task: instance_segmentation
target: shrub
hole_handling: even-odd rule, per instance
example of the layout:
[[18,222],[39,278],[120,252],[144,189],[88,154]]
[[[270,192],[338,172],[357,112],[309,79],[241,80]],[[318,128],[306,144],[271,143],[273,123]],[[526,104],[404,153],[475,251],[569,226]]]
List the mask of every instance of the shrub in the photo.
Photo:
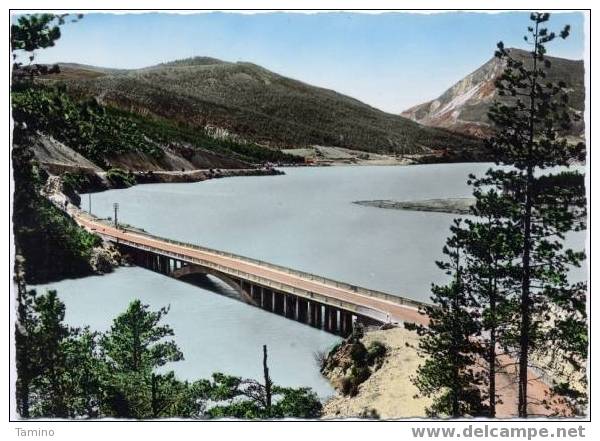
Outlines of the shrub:
[[360,366],[364,365],[366,361],[367,354],[367,350],[362,342],[355,342],[357,343],[352,343],[350,355],[354,363]]
[[387,347],[382,343],[378,341],[373,341],[370,345],[368,349],[367,356],[367,363],[371,366],[375,364],[376,362],[381,361],[387,352]]
[[365,366],[356,366],[356,365],[352,367],[350,376],[354,384],[357,386],[361,384],[367,380],[371,376],[371,372],[369,368]]
[[129,172],[123,170],[119,168],[111,168],[106,172],[106,177],[113,187],[118,188],[125,188],[133,186],[136,183],[135,176]]
[[381,418],[379,414],[376,409],[372,408],[364,408],[358,416],[359,418],[372,419],[379,419]]
[[352,381],[351,378],[347,377],[343,377],[340,382],[340,385],[341,393],[346,396],[350,395],[353,396],[356,394],[355,386]]

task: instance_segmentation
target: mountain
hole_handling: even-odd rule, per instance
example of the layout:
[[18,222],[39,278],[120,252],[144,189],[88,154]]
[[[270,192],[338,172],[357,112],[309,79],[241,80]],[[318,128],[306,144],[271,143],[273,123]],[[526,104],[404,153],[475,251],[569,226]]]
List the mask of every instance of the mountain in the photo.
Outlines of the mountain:
[[81,98],[95,97],[101,104],[194,129],[211,130],[219,135],[276,149],[317,145],[340,147],[377,153],[436,154],[442,152],[459,157],[470,158],[480,147],[479,142],[471,137],[436,128],[425,127],[401,116],[386,113],[350,97],[279,75],[255,64],[244,62],[233,63],[205,57],[197,57],[134,70],[119,70],[72,64],[61,64],[61,73],[53,78],[65,83],[69,91]]
[[[511,98],[498,97],[495,88],[495,82],[504,70],[504,62],[494,57],[479,68],[452,86],[436,99],[413,107],[405,111],[401,115],[427,126],[450,129],[456,132],[481,137],[491,133],[491,124],[486,113],[495,99],[506,100]],[[584,77],[584,68],[583,61],[566,59],[547,56],[552,65],[547,71],[547,81],[564,80],[570,87],[570,105],[577,113],[582,114],[585,100]],[[518,59],[527,60],[528,52],[518,49],[509,49],[511,56]],[[571,135],[582,137],[584,132],[583,121],[574,125]]]

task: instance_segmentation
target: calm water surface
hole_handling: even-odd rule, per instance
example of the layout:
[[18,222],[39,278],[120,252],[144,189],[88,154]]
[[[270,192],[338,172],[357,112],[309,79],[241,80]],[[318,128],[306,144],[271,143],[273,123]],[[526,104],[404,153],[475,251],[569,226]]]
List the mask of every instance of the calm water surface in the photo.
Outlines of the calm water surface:
[[[471,192],[465,181],[469,173],[483,173],[490,164],[449,164],[402,167],[362,167],[288,168],[285,176],[228,178],[188,184],[148,184],[122,190],[113,190],[92,195],[92,212],[101,217],[112,216],[112,202],[120,203],[119,220],[142,228],[153,234],[228,251],[305,271],[419,300],[428,300],[430,283],[443,281],[443,276],[435,265],[454,215],[381,209],[356,205],[352,201],[379,199],[412,200],[447,197],[469,197]],[[205,377],[218,370],[237,375],[259,377],[261,373],[261,345],[268,343],[273,377],[277,383],[293,386],[312,386],[323,397],[332,391],[320,375],[313,358],[314,351],[328,349],[337,339],[332,336],[249,306],[227,297],[138,268],[122,268],[110,275],[52,283],[67,306],[67,321],[75,325],[88,325],[97,330],[107,329],[112,318],[136,297],[156,308],[167,304],[172,306],[167,318],[187,359],[172,366],[178,374],[189,379]],[[571,246],[582,248],[585,235],[580,233],[569,236]],[[83,208],[87,208],[87,197],[82,197]]]

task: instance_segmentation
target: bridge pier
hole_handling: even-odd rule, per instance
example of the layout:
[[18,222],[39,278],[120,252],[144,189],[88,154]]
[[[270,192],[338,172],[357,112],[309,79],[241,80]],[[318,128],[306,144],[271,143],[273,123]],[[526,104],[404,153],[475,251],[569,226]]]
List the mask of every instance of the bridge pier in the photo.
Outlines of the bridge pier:
[[261,306],[261,294],[262,288],[259,286],[252,284],[250,286],[250,294],[256,306]]
[[337,318],[338,314],[338,309],[334,307],[326,306],[325,309],[325,330],[332,333],[337,334],[338,332],[338,322]]
[[274,312],[279,315],[284,315],[285,298],[285,294],[277,292],[278,291],[273,291],[274,299],[274,305],[273,312]]
[[131,249],[131,250],[129,253],[131,260],[135,265],[140,265],[141,263],[141,259],[142,255],[140,251],[140,250],[135,249]]
[[312,301],[311,300],[309,308],[309,324],[314,327],[320,329],[322,328],[322,304]]
[[296,320],[297,298],[295,295],[290,294],[286,294],[285,297],[285,317],[295,320]]
[[273,293],[270,289],[263,288],[262,293],[262,308],[268,311],[273,311]]
[[241,292],[244,293],[249,300],[254,301],[254,297],[253,299],[251,292],[253,286],[251,282],[245,282],[243,279],[239,279],[239,283]]
[[352,334],[353,328],[353,317],[352,313],[345,311],[340,311],[340,332],[341,336],[345,338]]
[[159,256],[159,272],[163,274],[169,274],[169,261],[168,257],[164,256]]
[[308,301],[302,298],[298,297],[297,300],[297,321],[301,322],[302,323],[307,323]]

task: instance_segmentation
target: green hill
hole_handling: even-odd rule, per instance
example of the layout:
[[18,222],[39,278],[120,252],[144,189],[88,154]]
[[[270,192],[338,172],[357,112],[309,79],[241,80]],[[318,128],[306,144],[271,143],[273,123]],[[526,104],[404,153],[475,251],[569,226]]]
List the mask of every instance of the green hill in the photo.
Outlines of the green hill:
[[350,97],[279,75],[254,64],[242,62],[234,63],[203,57],[197,57],[134,70],[118,70],[71,64],[61,64],[61,72],[53,78],[66,83],[69,91],[80,97],[96,97],[100,103],[146,117],[158,118],[180,127],[212,131],[222,137],[246,141],[273,148],[302,147],[312,145],[334,146],[380,153],[428,153],[444,151],[467,156],[479,149],[479,143],[472,138],[442,129],[425,127],[406,118],[381,111]]

